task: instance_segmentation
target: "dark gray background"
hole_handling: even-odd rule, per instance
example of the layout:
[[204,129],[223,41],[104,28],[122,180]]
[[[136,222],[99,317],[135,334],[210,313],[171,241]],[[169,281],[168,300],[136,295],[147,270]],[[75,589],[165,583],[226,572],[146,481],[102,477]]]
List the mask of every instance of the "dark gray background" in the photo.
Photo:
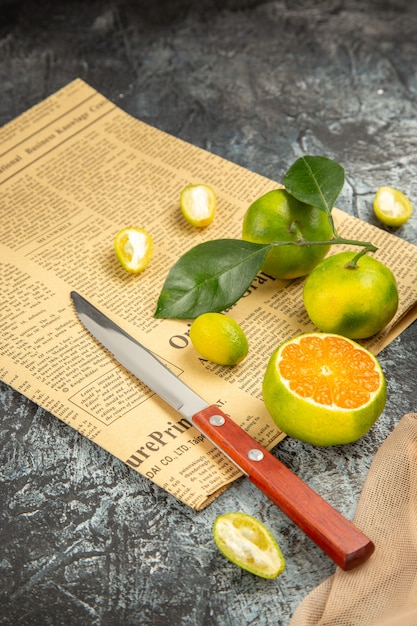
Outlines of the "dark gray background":
[[[0,122],[5,123],[79,76],[135,117],[280,182],[285,171],[302,154],[322,154],[337,160],[346,169],[346,184],[337,206],[374,224],[371,201],[378,186],[387,184],[398,187],[415,201],[417,168],[417,3],[412,0],[290,0],[273,2],[228,0],[131,1],[16,1],[0,2]],[[0,384],[1,488],[0,625],[168,625],[285,626],[302,598],[335,570],[333,563],[246,480],[239,481],[210,506],[197,514],[6,386]],[[387,376],[389,398],[383,415],[368,435],[356,444],[328,449],[315,448],[287,439],[274,450],[277,456],[351,519],[374,453],[404,413],[416,410],[415,394],[417,325],[413,325],[379,355]],[[228,563],[215,548],[210,531],[217,514],[241,509],[263,520],[277,536],[287,560],[287,570],[275,581],[260,580]],[[417,215],[396,234],[417,244]]]

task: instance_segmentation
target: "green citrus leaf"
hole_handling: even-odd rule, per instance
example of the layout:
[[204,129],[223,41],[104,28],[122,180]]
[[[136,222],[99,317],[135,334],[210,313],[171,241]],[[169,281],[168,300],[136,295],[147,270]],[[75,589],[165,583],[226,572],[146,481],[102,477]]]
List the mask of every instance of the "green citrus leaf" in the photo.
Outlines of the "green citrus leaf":
[[298,159],[290,168],[284,177],[284,184],[287,191],[297,199],[307,204],[309,204],[330,214],[339,195],[344,185],[344,169],[336,162],[328,158],[320,156],[306,156]]
[[186,252],[175,264],[169,272],[160,294],[154,316],[160,318],[193,319],[206,312],[220,312],[236,303],[249,287],[263,263],[271,245],[253,243],[235,239],[220,239],[206,242],[198,245]]

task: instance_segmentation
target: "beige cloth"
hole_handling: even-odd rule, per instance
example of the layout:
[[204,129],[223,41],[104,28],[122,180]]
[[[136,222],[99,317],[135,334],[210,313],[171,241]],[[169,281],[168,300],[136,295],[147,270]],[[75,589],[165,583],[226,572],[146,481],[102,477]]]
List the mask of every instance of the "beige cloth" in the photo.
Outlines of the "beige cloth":
[[375,456],[365,482],[354,519],[355,524],[372,539],[376,547],[374,553],[366,563],[347,573],[338,568],[335,574],[310,593],[299,606],[290,622],[290,626],[417,626],[417,414],[406,414],[380,448]]

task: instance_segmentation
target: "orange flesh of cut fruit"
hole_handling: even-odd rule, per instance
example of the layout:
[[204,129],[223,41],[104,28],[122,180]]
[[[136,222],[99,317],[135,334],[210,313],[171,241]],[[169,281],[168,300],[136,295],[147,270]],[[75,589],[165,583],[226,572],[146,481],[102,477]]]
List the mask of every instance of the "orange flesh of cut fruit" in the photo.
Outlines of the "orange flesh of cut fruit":
[[369,401],[380,387],[381,377],[371,357],[364,351],[341,338],[333,336],[319,337],[304,337],[297,343],[292,343],[283,348],[279,366],[281,377],[286,380],[291,390],[303,398],[309,398],[319,404],[327,406],[334,406],[344,409],[353,409],[361,407]]

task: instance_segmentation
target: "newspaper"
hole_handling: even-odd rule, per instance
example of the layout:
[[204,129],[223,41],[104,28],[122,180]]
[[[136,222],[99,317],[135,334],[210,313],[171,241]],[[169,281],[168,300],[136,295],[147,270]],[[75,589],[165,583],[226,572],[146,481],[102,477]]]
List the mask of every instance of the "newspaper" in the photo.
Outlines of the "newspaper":
[[[167,271],[186,250],[208,239],[240,237],[243,214],[252,201],[279,184],[134,119],[81,80],[76,80],[1,129],[0,186],[0,271],[1,275],[0,376],[2,380],[195,510],[203,508],[241,473],[193,427],[114,360],[80,325],[70,301],[70,292],[75,289],[155,353],[165,364],[210,403],[217,404],[269,450],[283,438],[263,406],[261,385],[268,358],[280,342],[294,335],[314,329],[302,306],[303,278],[285,283],[260,272],[243,298],[227,313],[245,329],[250,345],[249,356],[236,367],[224,367],[202,360],[189,341],[189,321],[156,319],[153,315]],[[380,248],[375,256],[392,268],[398,281],[400,300],[399,312],[389,328],[365,344],[377,354],[417,316],[417,247],[335,209],[334,217],[341,235],[374,242]],[[150,232],[156,245],[150,266],[139,275],[130,275],[120,267],[112,249],[115,232],[126,226],[142,226]],[[205,229],[197,229],[186,223],[179,210],[179,195],[185,184],[204,182],[213,186],[219,202],[215,221]]]

